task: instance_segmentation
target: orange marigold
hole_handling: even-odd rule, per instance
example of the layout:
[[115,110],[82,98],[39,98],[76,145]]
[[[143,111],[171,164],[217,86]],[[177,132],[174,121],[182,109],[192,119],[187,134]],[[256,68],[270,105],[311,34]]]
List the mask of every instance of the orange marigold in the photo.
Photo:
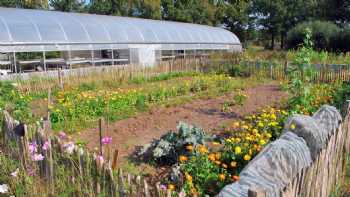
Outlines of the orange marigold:
[[179,160],[180,162],[184,162],[188,160],[189,159],[185,156],[181,155],[180,157],[179,155]]
[[225,178],[225,174],[219,174],[218,178],[219,178],[220,181],[224,181],[226,177]]

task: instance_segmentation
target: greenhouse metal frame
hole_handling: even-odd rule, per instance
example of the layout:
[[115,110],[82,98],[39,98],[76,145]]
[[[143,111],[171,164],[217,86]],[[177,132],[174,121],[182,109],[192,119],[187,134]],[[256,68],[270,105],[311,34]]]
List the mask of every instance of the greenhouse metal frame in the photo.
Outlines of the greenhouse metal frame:
[[[11,72],[18,72],[18,61],[15,54],[25,52],[42,52],[42,59],[21,61],[20,64],[43,64],[45,71],[47,63],[63,63],[70,66],[75,63],[88,63],[93,64],[107,62],[113,64],[124,61],[130,63],[150,65],[162,59],[162,51],[170,51],[173,57],[180,54],[185,57],[186,51],[194,51],[197,55],[204,51],[226,51],[230,52],[242,50],[241,44],[238,38],[232,33],[222,28],[185,23],[144,19],[136,18],[64,12],[11,8],[0,8],[0,53],[6,54],[8,60],[0,60],[0,65],[11,65]],[[57,51],[65,53],[65,57],[53,59],[47,59],[45,54],[51,51]],[[85,52],[85,58],[80,58],[72,57],[72,54],[83,54],[80,52]],[[113,53],[124,54],[122,58]],[[107,55],[103,55],[102,51],[107,51]]]

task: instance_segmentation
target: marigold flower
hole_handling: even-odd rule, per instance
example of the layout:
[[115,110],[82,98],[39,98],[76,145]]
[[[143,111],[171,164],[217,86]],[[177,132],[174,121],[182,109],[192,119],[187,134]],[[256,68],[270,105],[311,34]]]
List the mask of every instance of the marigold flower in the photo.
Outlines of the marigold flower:
[[208,159],[211,161],[215,161],[215,155],[216,154],[212,153],[208,155]]
[[193,151],[193,146],[191,145],[187,145],[186,148],[186,150],[191,151]]
[[239,127],[240,123],[238,122],[234,122],[233,125],[234,129],[235,128]]
[[237,146],[235,148],[235,154],[241,154],[242,150],[241,151],[241,147]]
[[251,156],[247,154],[246,154],[243,159],[246,161],[249,161],[251,158]]
[[186,180],[190,182],[192,182],[193,179],[192,176],[187,173],[185,173]]
[[259,142],[260,145],[265,145],[266,143],[267,142],[263,139],[262,138]]
[[201,144],[198,148],[198,151],[202,154],[208,153],[208,151],[206,147],[202,145]]
[[179,155],[179,160],[180,162],[184,162],[188,160],[189,159],[185,156],[181,155],[180,157]]
[[218,160],[221,158],[221,154],[219,153],[215,153],[215,159]]
[[236,175],[232,176],[233,181],[238,181],[240,177]]
[[171,192],[172,191],[175,189],[175,185],[173,184],[168,184],[168,188]]
[[219,174],[218,178],[219,178],[220,181],[224,181],[226,177],[225,178],[225,174]]
[[237,166],[237,162],[236,161],[232,161],[230,164],[232,168],[233,166],[233,168]]

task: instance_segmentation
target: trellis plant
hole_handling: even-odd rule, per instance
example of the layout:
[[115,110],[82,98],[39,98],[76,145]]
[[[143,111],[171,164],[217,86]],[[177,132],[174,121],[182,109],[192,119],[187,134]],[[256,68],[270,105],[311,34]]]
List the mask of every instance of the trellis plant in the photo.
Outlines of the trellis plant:
[[292,113],[305,113],[311,111],[310,106],[313,98],[310,92],[313,73],[315,72],[311,64],[312,54],[314,53],[313,48],[313,43],[311,38],[312,34],[311,30],[308,27],[305,31],[305,37],[304,42],[297,52],[296,57],[293,63],[293,66],[289,68],[289,93],[291,94],[291,98],[288,105],[292,107]]

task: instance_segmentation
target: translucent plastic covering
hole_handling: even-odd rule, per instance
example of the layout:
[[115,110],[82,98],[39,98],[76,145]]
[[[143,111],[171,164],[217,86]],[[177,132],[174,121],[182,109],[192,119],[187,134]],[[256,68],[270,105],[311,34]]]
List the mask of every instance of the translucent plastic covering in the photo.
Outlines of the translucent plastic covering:
[[220,49],[233,50],[240,49],[241,45],[239,39],[232,33],[224,29],[202,25],[142,19],[123,17],[95,15],[89,14],[67,13],[62,12],[8,8],[0,8],[0,52],[35,51],[80,50],[122,48],[131,48],[135,45],[141,45],[148,44],[159,45],[159,49],[169,49],[173,50],[190,49]]

